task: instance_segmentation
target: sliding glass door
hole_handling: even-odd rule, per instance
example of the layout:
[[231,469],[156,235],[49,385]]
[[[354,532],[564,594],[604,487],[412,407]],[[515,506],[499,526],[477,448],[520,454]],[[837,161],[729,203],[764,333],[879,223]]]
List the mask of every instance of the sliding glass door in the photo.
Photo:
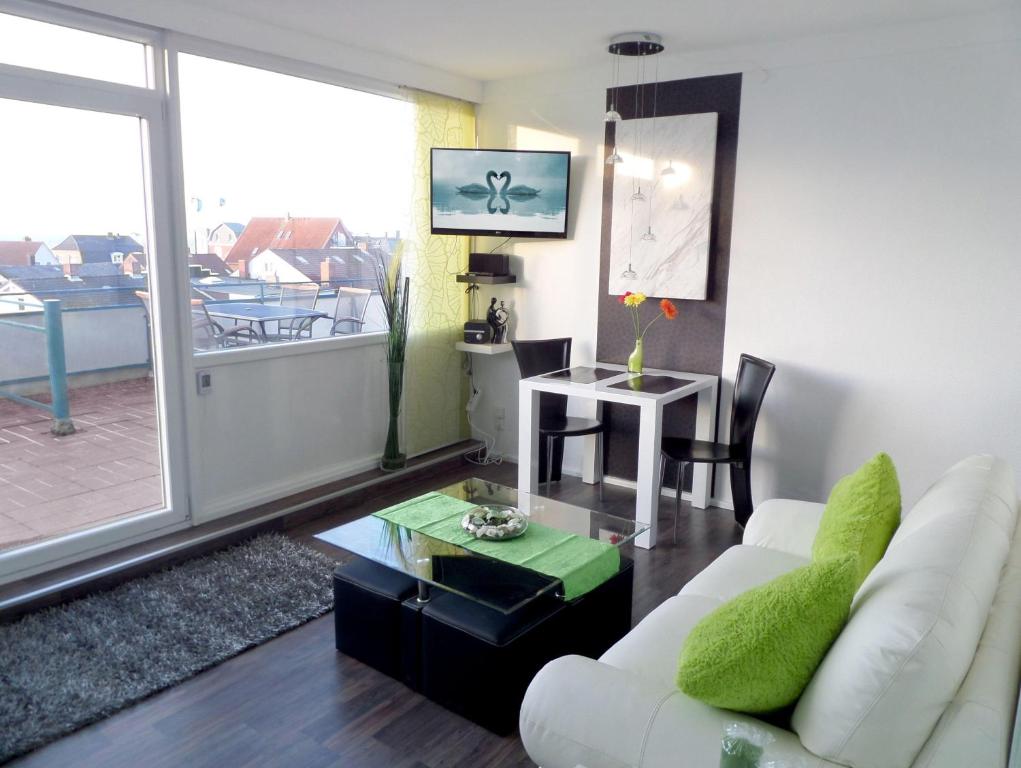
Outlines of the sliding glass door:
[[182,386],[175,361],[180,358],[175,262],[168,188],[153,180],[169,178],[165,136],[163,66],[157,40],[131,29],[104,26],[102,33],[0,13],[0,166],[4,175],[0,188],[0,582],[19,578],[185,524],[188,515],[183,452]]

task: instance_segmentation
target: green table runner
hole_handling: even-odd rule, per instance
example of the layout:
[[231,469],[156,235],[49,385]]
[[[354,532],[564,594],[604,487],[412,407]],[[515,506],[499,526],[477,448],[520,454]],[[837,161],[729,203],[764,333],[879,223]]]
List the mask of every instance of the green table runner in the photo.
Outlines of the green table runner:
[[617,548],[607,543],[530,522],[527,531],[520,537],[504,541],[479,540],[461,528],[460,522],[467,510],[479,505],[436,492],[432,492],[374,513],[378,517],[432,537],[508,563],[518,565],[563,581],[565,599],[570,600],[586,593],[603,583],[619,571],[620,555]]

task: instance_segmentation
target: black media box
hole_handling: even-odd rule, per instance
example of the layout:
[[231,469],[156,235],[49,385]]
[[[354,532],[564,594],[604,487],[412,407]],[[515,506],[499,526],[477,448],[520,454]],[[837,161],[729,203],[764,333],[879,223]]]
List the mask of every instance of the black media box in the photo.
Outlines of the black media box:
[[494,276],[504,276],[509,274],[509,256],[506,254],[492,253],[469,253],[468,272],[472,274]]
[[492,333],[492,328],[487,322],[481,321],[469,321],[464,324],[464,342],[471,344],[486,344],[491,341]]

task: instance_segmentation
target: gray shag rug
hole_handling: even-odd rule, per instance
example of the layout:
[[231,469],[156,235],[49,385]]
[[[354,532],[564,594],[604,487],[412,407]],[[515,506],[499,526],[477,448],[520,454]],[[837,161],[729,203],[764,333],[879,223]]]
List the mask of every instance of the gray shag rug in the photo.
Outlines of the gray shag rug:
[[269,534],[64,605],[46,609],[0,628],[0,763],[87,725],[329,611],[332,606],[332,560],[321,553],[278,534]]

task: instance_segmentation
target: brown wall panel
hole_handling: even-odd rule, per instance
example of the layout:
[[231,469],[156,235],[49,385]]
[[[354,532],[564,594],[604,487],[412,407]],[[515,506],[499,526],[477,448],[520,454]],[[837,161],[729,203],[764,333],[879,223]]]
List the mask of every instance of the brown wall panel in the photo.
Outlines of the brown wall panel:
[[[712,112],[719,113],[708,275],[708,301],[676,301],[680,314],[674,322],[658,321],[645,337],[644,364],[651,367],[721,375],[725,325],[742,76],[736,74],[660,82],[656,90],[657,115],[665,116]],[[630,319],[615,297],[608,294],[609,247],[613,211],[612,204],[613,166],[604,166],[603,207],[600,264],[597,359],[624,364],[635,343]],[[637,466],[638,413],[635,407],[607,405],[605,413],[612,429],[606,444],[606,469],[609,474],[634,480]],[[653,84],[648,84],[644,94],[636,94],[636,86],[620,88],[615,101],[623,120],[652,116]],[[667,407],[663,434],[693,435],[695,403],[684,401]],[[614,123],[606,124],[606,155],[614,144]],[[636,95],[646,106],[644,114],[635,110]]]

